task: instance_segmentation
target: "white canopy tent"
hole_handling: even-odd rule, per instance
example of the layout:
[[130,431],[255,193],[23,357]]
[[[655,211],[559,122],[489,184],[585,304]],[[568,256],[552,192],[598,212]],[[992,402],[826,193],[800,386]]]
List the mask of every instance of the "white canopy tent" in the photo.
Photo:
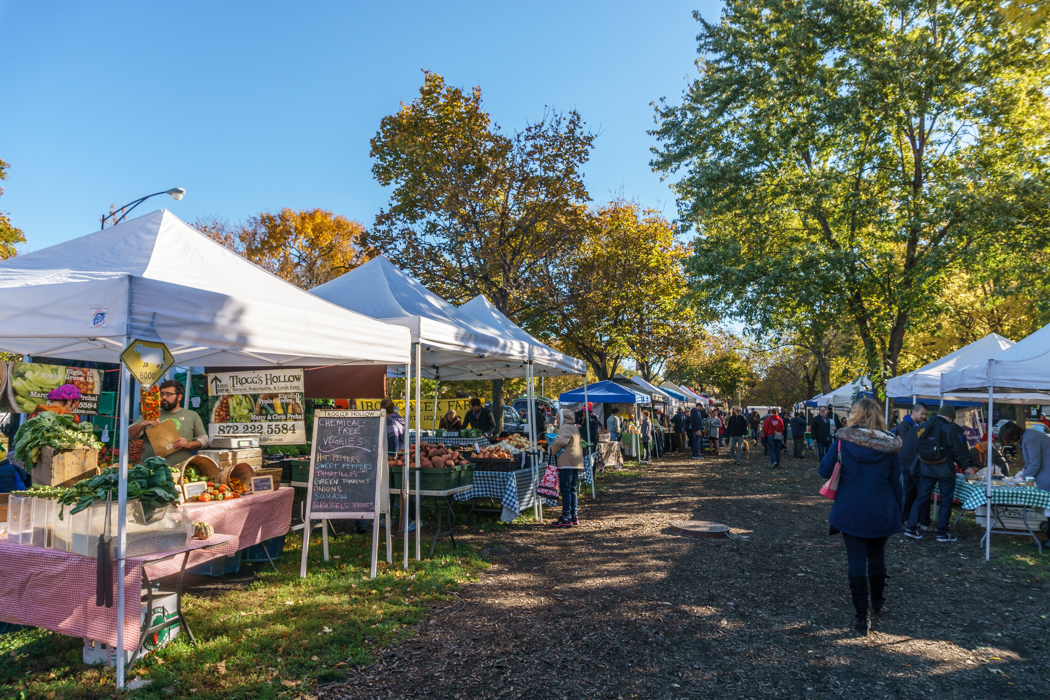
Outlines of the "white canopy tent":
[[[255,266],[190,227],[169,212],[161,210],[67,242],[0,262],[0,350],[23,355],[115,363],[133,339],[165,342],[178,364],[238,366],[242,367],[401,364],[410,362],[410,335],[405,330],[342,309],[317,298]],[[128,436],[131,375],[122,366],[120,388],[120,469],[117,524],[117,658],[123,660]],[[117,664],[117,687],[124,687],[123,662]]]
[[534,365],[535,374],[539,376],[582,375],[586,373],[586,363],[557,351],[542,342],[515,324],[503,314],[482,295],[478,295],[469,301],[454,309],[455,316],[466,321],[497,329],[509,337],[527,344],[529,348],[529,356]]
[[672,385],[675,389],[676,387],[679,392],[684,394],[690,400],[694,403],[700,403],[707,406],[710,402],[704,397],[688,388],[683,385]]
[[311,290],[312,294],[345,308],[392,324],[409,328],[413,341],[421,346],[422,377],[449,381],[521,377],[530,358],[530,343],[512,337],[500,329],[457,314],[455,308],[394,266],[386,257],[380,256],[329,282]]
[[[985,398],[987,392],[952,391],[948,393],[942,393],[941,378],[943,374],[965,367],[984,363],[1017,344],[1005,337],[992,333],[937,360],[907,374],[892,378],[887,383],[887,395],[892,398],[912,397],[912,401],[920,399],[979,401]],[[1050,394],[1026,392],[1001,391],[997,389],[994,398],[999,403],[1050,403]]]
[[993,470],[992,455],[993,438],[991,425],[994,402],[999,395],[1050,391],[1050,324],[1017,343],[983,361],[966,365],[941,374],[941,391],[946,394],[960,392],[985,392],[987,396],[987,435],[988,447],[987,451],[986,478],[987,509],[985,542],[986,550],[986,560],[990,560],[992,517],[991,491]]
[[817,406],[832,406],[835,408],[844,408],[848,409],[852,404],[852,399],[855,393],[863,393],[871,391],[871,384],[866,375],[851,382],[839,387],[828,394],[822,395],[816,398]]
[[[532,358],[538,353],[554,364],[543,366],[557,374],[564,374],[563,369],[577,367],[578,361],[562,356],[561,360],[535,346],[539,341],[530,342],[522,337],[523,330],[513,333],[499,325],[492,325],[475,317],[483,314],[475,304],[473,313],[462,313],[400,270],[386,257],[380,256],[329,282],[312,289],[311,293],[345,308],[410,329],[415,355],[415,397],[417,406],[421,406],[421,378],[451,381],[526,377],[531,417],[535,415]],[[529,432],[534,454],[538,433],[534,421],[529,420]],[[420,559],[421,542],[417,508],[416,555]],[[411,376],[406,374],[406,413],[409,409],[408,395]],[[421,436],[421,419],[417,410],[415,430]],[[542,519],[542,508],[537,498],[535,518]],[[534,479],[537,466],[538,458],[533,458]],[[417,487],[420,456],[417,450]],[[407,459],[403,478],[408,481]]]
[[636,375],[630,378],[630,381],[653,395],[654,401],[662,401],[669,409],[677,407],[678,400],[662,389],[645,380],[640,376]]

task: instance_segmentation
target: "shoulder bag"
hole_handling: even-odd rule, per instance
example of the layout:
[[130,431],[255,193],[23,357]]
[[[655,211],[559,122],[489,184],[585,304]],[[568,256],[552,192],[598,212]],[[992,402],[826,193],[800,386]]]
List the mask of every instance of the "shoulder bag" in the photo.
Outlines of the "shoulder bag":
[[832,475],[822,487],[819,492],[821,496],[834,500],[837,494],[840,478],[842,462],[842,458],[841,439],[838,448],[838,458]]

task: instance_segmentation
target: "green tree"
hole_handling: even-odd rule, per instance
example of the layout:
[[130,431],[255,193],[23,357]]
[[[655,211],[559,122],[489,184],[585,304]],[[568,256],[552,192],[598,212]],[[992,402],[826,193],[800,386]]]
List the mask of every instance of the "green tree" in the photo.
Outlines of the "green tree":
[[[389,207],[377,215],[373,230],[378,245],[398,265],[436,293],[454,303],[483,293],[499,311],[543,338],[550,335],[536,324],[532,302],[539,293],[536,282],[544,265],[576,246],[588,199],[581,168],[588,160],[593,139],[577,112],[548,111],[541,120],[507,136],[484,109],[480,86],[467,92],[447,84],[437,73],[425,72],[419,97],[382,119],[378,133],[371,139],[372,172],[379,183],[392,189]],[[493,407],[498,420],[502,417],[502,382],[493,381]]]
[[683,351],[699,334],[694,312],[682,303],[686,290],[682,261],[688,252],[677,240],[675,227],[654,210],[641,208],[637,203],[616,200],[587,214],[579,244],[556,259],[545,270],[534,306],[539,321],[563,342],[566,351],[587,361],[601,380],[612,378],[625,360],[635,358],[639,373],[650,381],[670,356]]
[[[17,254],[16,245],[21,243],[25,243],[25,239],[22,231],[18,228],[14,227],[6,213],[0,211],[0,260],[9,258]],[[2,160],[0,160],[0,181],[6,180],[8,176],[6,171],[10,166]],[[3,188],[0,186],[0,196],[3,196]]]
[[[681,220],[697,228],[691,271],[737,305],[765,297],[760,313],[778,313],[777,299],[834,300],[837,314],[853,325],[876,389],[882,395],[886,378],[895,374],[908,329],[933,313],[944,282],[971,265],[998,265],[994,250],[1024,241],[1046,248],[1046,230],[1040,217],[1045,198],[1048,55],[1045,32],[1016,32],[984,4],[960,0],[934,4],[920,0],[727,0],[720,23],[701,21],[699,78],[688,88],[682,106],[659,105],[655,169],[677,180]],[[779,328],[781,319],[770,318],[764,326]]]
[[694,343],[685,351],[670,360],[667,367],[667,377],[670,381],[689,386],[695,390],[726,397],[730,402],[735,401],[739,390],[756,381],[755,362],[753,354],[744,341],[724,328],[716,326],[707,333],[703,343]]
[[234,226],[215,218],[196,221],[196,227],[208,236],[272,273],[304,289],[310,289],[333,279],[368,261],[376,252],[368,245],[368,235],[362,223],[319,209],[296,211],[286,208],[276,213],[262,213]]

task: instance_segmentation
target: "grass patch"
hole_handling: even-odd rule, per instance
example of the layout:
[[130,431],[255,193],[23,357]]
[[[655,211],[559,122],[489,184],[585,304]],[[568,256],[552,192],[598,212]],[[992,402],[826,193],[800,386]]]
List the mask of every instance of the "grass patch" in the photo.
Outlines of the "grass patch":
[[[300,580],[301,535],[296,539],[291,532],[284,556],[276,562],[279,570],[275,572],[266,564],[256,565],[254,581],[210,597],[184,594],[183,607],[199,644],[193,648],[183,636],[136,664],[128,677],[149,679],[151,684],[129,695],[143,700],[169,697],[270,699],[299,697],[311,694],[316,684],[345,678],[345,669],[371,663],[374,650],[415,632],[411,628],[423,618],[428,605],[450,598],[457,588],[489,564],[462,543],[457,550],[443,542],[432,559],[411,563],[408,571],[401,570],[396,546],[393,566],[381,561],[376,580],[369,581],[370,537],[344,534],[330,538],[331,561],[323,562],[319,535],[311,543],[307,578]],[[0,697],[66,699],[114,697],[115,670],[81,663],[81,640],[30,628],[0,636]]]
[[[1050,582],[1050,546],[1044,543],[1042,556],[1029,536],[1011,535],[992,535],[991,560],[1007,566],[1028,579],[1043,582]],[[980,543],[986,528],[977,524],[973,513],[966,513],[958,524],[958,530],[968,541],[972,541],[980,548],[983,556],[983,547]]]

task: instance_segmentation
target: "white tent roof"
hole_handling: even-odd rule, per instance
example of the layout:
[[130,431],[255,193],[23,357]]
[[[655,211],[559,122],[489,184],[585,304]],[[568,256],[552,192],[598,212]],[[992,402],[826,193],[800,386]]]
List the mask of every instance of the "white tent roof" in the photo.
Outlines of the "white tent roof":
[[673,385],[671,386],[676,387],[679,392],[685,395],[694,403],[701,403],[705,405],[709,405],[709,400],[688,388],[683,385]]
[[127,338],[165,342],[180,365],[259,366],[271,365],[312,366],[335,364],[402,364],[409,360],[410,336],[404,329],[357,314],[324,301],[268,273],[200,233],[164,209],[66,242],[0,262],[0,350],[18,354],[116,363]]
[[678,404],[677,400],[660,388],[655,386],[640,376],[637,375],[630,378],[632,382],[653,394],[654,400],[661,400],[670,407],[674,407]]
[[931,363],[909,373],[890,379],[887,383],[887,394],[891,397],[907,397],[916,396],[926,398],[939,397],[941,392],[941,374],[968,365],[983,362],[1015,344],[999,334],[992,333]]
[[860,391],[870,391],[870,382],[867,376],[865,375],[832,391],[828,394],[817,397],[816,402],[818,407],[823,406],[831,405],[838,409],[849,408],[852,404],[852,398],[855,387]]
[[1010,347],[984,360],[962,366],[941,375],[941,390],[947,393],[987,391],[990,386],[997,392],[1017,392],[1050,391],[1050,324]]
[[530,347],[524,342],[509,337],[500,330],[458,317],[455,308],[395,267],[387,258],[380,256],[333,280],[310,291],[314,295],[361,314],[409,329],[413,341],[422,344],[423,376],[447,381],[524,376]]
[[455,309],[455,313],[458,318],[492,327],[509,337],[528,344],[530,357],[534,364],[534,370],[537,376],[552,376],[568,374],[583,375],[586,371],[586,364],[582,361],[559,352],[548,346],[514,323],[503,314],[482,295],[479,295]]

